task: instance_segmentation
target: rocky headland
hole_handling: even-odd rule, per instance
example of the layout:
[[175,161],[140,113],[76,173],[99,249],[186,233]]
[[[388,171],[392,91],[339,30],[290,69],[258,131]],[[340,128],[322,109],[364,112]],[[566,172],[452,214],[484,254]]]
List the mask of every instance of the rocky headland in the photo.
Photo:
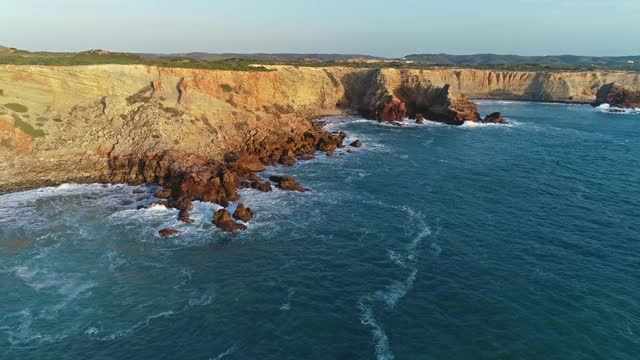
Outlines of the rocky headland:
[[[69,182],[156,184],[165,188],[158,195],[170,206],[180,209],[180,219],[188,223],[192,200],[210,201],[225,207],[239,200],[238,187],[272,192],[274,186],[283,190],[308,191],[290,176],[275,176],[265,179],[256,174],[273,164],[293,165],[296,161],[310,159],[319,151],[330,155],[343,146],[346,134],[328,134],[313,120],[325,116],[355,114],[380,121],[401,122],[409,117],[423,123],[424,119],[456,125],[469,121],[503,123],[502,114],[492,114],[482,119],[472,98],[576,102],[592,103],[601,86],[613,83],[632,92],[640,90],[639,74],[619,72],[593,73],[543,73],[458,70],[359,69],[347,67],[311,67],[271,66],[268,72],[185,69],[134,65],[48,66],[0,66],[0,193]],[[228,211],[216,215],[218,226],[233,231],[242,229]],[[235,217],[243,221],[254,215],[243,207]],[[636,97],[625,95],[625,101],[632,103]],[[363,146],[358,140],[351,147]]]

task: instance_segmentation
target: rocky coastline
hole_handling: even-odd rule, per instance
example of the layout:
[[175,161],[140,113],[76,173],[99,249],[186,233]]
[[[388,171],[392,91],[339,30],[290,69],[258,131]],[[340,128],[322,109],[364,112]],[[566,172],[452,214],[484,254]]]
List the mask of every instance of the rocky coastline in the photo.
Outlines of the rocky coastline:
[[[336,115],[355,114],[370,119],[398,124],[410,119],[422,124],[426,119],[456,126],[468,121],[502,124],[506,122],[498,112],[481,118],[476,105],[469,97],[514,98],[576,102],[604,100],[627,106],[636,104],[640,81],[636,73],[584,74],[580,73],[552,74],[511,73],[471,70],[425,70],[326,68],[272,66],[269,72],[232,71],[164,68],[139,65],[97,65],[66,67],[29,66],[0,66],[0,193],[60,184],[64,182],[152,184],[164,187],[156,193],[166,205],[180,210],[179,220],[190,223],[191,201],[198,200],[212,202],[225,207],[239,200],[237,189],[308,191],[305,187],[287,175],[262,179],[256,174],[275,164],[290,166],[301,160],[311,159],[319,152],[332,157],[338,148],[363,146],[359,140],[344,145],[345,133],[327,133],[313,119]],[[243,207],[238,213],[216,213],[216,225],[228,231],[240,231],[244,221],[253,217],[252,210]],[[166,231],[162,236],[175,236],[174,232]],[[600,91],[611,83],[617,84]]]

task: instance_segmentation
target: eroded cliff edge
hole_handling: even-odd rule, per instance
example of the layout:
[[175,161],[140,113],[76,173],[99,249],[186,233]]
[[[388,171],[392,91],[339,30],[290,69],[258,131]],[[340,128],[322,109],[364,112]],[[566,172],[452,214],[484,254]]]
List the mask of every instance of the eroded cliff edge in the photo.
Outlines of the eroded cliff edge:
[[371,118],[390,120],[423,115],[428,119],[454,124],[480,119],[474,103],[467,98],[507,99],[544,101],[593,102],[600,86],[613,83],[635,91],[640,90],[639,74],[619,72],[576,73],[545,73],[472,70],[426,70],[327,68],[272,66],[272,72],[230,71],[162,68],[139,65],[98,65],[70,67],[27,66],[0,66],[0,192],[56,184],[68,181],[87,182],[129,181],[134,182],[160,181],[158,174],[145,178],[141,163],[157,164],[151,159],[174,159],[178,154],[194,164],[222,163],[224,154],[232,150],[252,162],[254,167],[275,162],[291,163],[296,156],[320,149],[325,151],[337,145],[337,138],[328,138],[313,124],[312,119],[322,116],[356,113]]

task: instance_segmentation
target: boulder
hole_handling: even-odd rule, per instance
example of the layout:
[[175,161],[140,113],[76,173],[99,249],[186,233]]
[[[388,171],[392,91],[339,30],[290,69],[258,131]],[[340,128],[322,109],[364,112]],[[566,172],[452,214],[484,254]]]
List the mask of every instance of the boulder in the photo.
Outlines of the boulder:
[[236,232],[246,230],[246,226],[242,224],[237,223],[232,220],[231,215],[228,210],[223,208],[215,212],[213,222],[215,226],[226,232]]
[[160,237],[165,238],[178,235],[180,233],[178,230],[166,228],[159,231]]
[[362,142],[358,139],[356,140],[350,144],[351,147],[360,148],[363,146]]
[[287,191],[291,191],[306,192],[311,190],[302,187],[293,177],[289,176],[270,176],[269,179],[275,183],[281,189]]
[[424,124],[425,120],[424,116],[422,114],[418,113],[417,115],[416,113],[415,123],[418,124]]
[[501,113],[499,112],[495,112],[491,114],[484,117],[484,119],[480,122],[484,123],[503,124],[507,124],[508,122],[504,119],[501,117]]
[[253,218],[254,214],[253,210],[250,208],[246,208],[241,202],[236,209],[233,215],[233,218],[240,220],[244,222],[248,222]]
[[194,220],[190,218],[191,213],[190,209],[181,209],[178,216],[178,220],[184,223],[190,224],[194,223]]

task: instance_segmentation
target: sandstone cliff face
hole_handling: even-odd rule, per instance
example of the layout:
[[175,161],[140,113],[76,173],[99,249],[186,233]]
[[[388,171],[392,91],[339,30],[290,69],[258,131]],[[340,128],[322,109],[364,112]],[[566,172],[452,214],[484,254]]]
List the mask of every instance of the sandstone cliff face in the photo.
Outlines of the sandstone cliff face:
[[[0,66],[0,192],[71,181],[103,181],[113,174],[113,158],[124,157],[154,158],[168,151],[196,156],[213,161],[221,161],[226,151],[255,156],[256,161],[289,163],[296,154],[292,142],[303,140],[308,132],[316,133],[310,118],[353,112],[381,120],[397,120],[422,114],[428,119],[458,124],[465,120],[478,120],[477,107],[465,97],[480,98],[593,102],[598,88],[607,83],[615,83],[631,90],[640,91],[640,75],[620,72],[594,73],[554,73],[504,72],[473,70],[425,70],[326,68],[271,66],[272,72],[252,72],[162,68],[139,65],[100,65],[68,67],[29,66]],[[321,142],[319,148],[329,151]]]

